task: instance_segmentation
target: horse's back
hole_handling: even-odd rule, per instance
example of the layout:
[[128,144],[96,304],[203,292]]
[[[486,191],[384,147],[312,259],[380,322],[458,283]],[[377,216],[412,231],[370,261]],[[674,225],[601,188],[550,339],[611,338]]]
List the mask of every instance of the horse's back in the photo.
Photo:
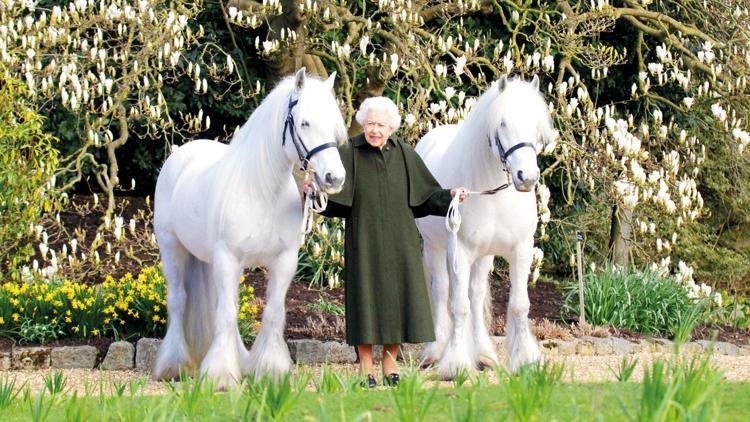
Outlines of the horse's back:
[[441,184],[445,183],[443,175],[441,163],[460,128],[460,125],[444,125],[437,127],[426,134],[417,144],[415,149],[431,172]]
[[169,220],[167,216],[170,212],[172,197],[180,180],[185,178],[186,174],[192,174],[205,170],[220,159],[226,151],[227,145],[214,141],[202,139],[193,141],[174,149],[163,165],[158,177],[155,191],[154,204],[154,224],[157,229]]

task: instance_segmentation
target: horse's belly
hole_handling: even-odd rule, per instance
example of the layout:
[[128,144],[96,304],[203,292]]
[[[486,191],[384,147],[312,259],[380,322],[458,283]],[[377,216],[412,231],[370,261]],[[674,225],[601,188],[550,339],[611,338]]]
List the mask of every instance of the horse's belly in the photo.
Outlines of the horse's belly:
[[[532,238],[536,228],[537,218],[536,207],[533,194],[527,193],[513,195],[505,195],[502,200],[482,206],[471,206],[463,205],[459,209],[462,215],[462,224],[458,234],[461,244],[476,256],[497,255],[507,255],[520,243],[528,242]],[[418,227],[427,247],[443,250],[447,249],[447,241],[449,233],[445,226],[444,217],[427,217],[416,220]],[[468,200],[482,201],[490,198],[474,197]]]

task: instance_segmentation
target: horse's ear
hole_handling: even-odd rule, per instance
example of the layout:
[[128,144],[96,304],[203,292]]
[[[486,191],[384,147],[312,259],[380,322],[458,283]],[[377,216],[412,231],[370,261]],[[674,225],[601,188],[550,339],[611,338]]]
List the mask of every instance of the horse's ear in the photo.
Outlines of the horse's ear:
[[507,83],[507,78],[504,74],[498,81],[498,88],[499,92],[503,92],[506,87]]
[[535,74],[531,82],[532,87],[536,90],[538,91],[539,89],[539,85],[540,81],[538,75]]
[[295,76],[295,82],[294,86],[296,91],[299,92],[303,89],[305,82],[306,72],[306,68],[302,66],[297,72]]
[[335,70],[328,78],[325,82],[325,85],[328,90],[333,91],[334,87],[335,78],[337,74],[337,73]]

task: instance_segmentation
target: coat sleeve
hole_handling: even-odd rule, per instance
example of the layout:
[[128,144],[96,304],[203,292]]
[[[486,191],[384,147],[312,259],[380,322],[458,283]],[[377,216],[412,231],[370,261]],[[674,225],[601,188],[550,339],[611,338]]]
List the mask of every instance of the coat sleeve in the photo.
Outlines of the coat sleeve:
[[345,181],[342,189],[339,193],[329,196],[326,209],[319,214],[328,217],[336,217],[347,218],[351,210],[353,199],[355,177],[354,176],[354,162],[353,149],[350,141],[338,147],[338,149],[341,159],[346,172]]
[[416,219],[430,215],[445,216],[447,212],[451,199],[450,190],[442,188],[421,159],[412,147],[402,141],[398,141],[403,152],[409,179],[409,205]]

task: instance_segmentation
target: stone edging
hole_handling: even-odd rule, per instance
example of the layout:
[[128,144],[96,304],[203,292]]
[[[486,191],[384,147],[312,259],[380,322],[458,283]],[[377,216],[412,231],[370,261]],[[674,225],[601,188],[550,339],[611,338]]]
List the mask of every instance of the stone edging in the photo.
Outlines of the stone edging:
[[[0,370],[59,369],[77,368],[92,369],[96,366],[98,351],[92,346],[36,347],[14,347],[9,351],[0,351]],[[563,356],[570,355],[593,356],[624,355],[640,353],[672,353],[674,345],[671,341],[662,339],[640,340],[635,342],[615,337],[583,337],[568,340],[552,339],[538,342],[544,355],[551,356]],[[150,371],[160,344],[161,339],[141,338],[135,345],[126,341],[119,341],[111,344],[106,355],[97,368],[107,370],[136,370],[146,372]],[[357,357],[353,347],[341,342],[304,339],[287,341],[293,362],[308,364],[323,363],[355,363]],[[726,342],[711,342],[704,339],[684,344],[681,349],[691,352],[703,352],[711,348],[713,354],[731,356],[750,356],[750,346],[739,346]],[[402,347],[405,360],[416,359],[423,346],[418,344],[407,344]],[[501,357],[505,354],[504,347],[505,337],[491,337]],[[377,357],[383,354],[376,345],[373,355]]]

